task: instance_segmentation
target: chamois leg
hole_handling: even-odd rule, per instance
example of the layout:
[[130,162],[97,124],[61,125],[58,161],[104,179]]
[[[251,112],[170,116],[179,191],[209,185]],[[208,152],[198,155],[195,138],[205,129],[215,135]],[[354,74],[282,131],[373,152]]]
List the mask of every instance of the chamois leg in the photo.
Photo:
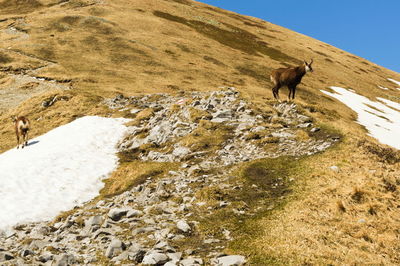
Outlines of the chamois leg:
[[293,99],[294,101],[295,96],[295,92],[296,88],[295,86],[291,86],[287,88],[289,88],[288,102],[289,101],[290,103]]
[[19,145],[20,141],[18,133],[16,134],[17,140],[17,149],[19,149]]
[[28,144],[28,130],[25,135],[25,146],[29,145]]
[[290,87],[288,87],[289,92],[288,96],[288,100],[286,101],[290,102],[291,100],[291,96],[293,92],[292,88]]
[[281,102],[279,96],[279,89],[280,87],[276,85],[277,86],[273,87],[272,91],[273,91],[274,98],[280,103]]
[[27,132],[24,132],[22,135],[22,147],[23,149],[26,145]]
[[296,89],[296,87],[293,88],[292,97],[293,101],[294,101]]

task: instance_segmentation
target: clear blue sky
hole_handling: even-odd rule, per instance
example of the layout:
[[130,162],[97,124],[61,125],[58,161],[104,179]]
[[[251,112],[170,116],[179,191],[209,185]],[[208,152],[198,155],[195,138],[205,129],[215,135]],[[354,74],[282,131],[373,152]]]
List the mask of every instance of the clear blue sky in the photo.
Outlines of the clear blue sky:
[[260,18],[270,22],[309,36],[327,43],[400,73],[400,0],[281,0],[209,0],[198,0],[198,1],[242,14]]

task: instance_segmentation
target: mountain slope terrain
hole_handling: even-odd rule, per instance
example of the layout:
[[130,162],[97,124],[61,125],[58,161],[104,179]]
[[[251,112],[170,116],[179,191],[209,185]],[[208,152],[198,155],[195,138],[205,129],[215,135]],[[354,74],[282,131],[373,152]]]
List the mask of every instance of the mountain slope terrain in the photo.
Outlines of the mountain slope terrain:
[[[38,136],[86,115],[128,118],[129,133],[119,146],[120,166],[107,180],[97,199],[62,214],[53,221],[16,226],[16,233],[2,236],[5,244],[0,244],[0,261],[8,259],[10,263],[49,263],[63,260],[79,264],[141,263],[148,264],[157,257],[161,262],[186,260],[187,265],[220,263],[226,255],[239,255],[229,259],[246,260],[249,265],[350,264],[374,264],[395,265],[400,263],[399,224],[400,151],[379,142],[357,118],[360,114],[333,97],[337,86],[360,95],[373,102],[379,101],[395,113],[400,99],[399,74],[322,42],[259,19],[241,15],[190,0],[114,0],[2,0],[0,7],[0,152],[15,147],[11,116],[26,115],[32,122],[32,136]],[[314,71],[306,75],[297,90],[295,102],[279,104],[273,99],[269,74],[275,68],[298,65],[312,58]],[[369,103],[367,112],[398,127],[398,121],[392,121],[374,104]],[[282,88],[281,97],[287,96],[287,89]]]

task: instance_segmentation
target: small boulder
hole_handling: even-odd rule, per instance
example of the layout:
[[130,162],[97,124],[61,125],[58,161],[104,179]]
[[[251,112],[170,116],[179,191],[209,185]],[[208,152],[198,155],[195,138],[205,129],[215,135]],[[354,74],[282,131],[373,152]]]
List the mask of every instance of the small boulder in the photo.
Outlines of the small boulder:
[[126,249],[126,247],[124,243],[120,240],[115,238],[115,239],[112,240],[106,251],[105,256],[109,258],[112,258],[118,255],[124,250]]
[[189,258],[182,260],[178,263],[182,266],[188,266],[203,265],[203,260],[200,258]]
[[183,158],[187,156],[191,151],[189,148],[182,146],[177,146],[173,151],[172,153],[174,157],[181,158]]
[[176,225],[177,225],[177,228],[181,231],[185,233],[186,233],[190,232],[191,228],[189,224],[184,220],[179,220]]
[[147,265],[155,265],[164,264],[169,260],[168,256],[162,253],[155,252],[153,253],[147,254],[143,259],[142,264]]
[[2,262],[14,259],[14,255],[13,257],[10,253],[6,252],[0,252],[0,262]]
[[339,167],[334,165],[335,166],[331,166],[330,169],[331,170],[335,172],[339,172],[340,171]]
[[128,210],[126,209],[116,208],[114,208],[110,210],[108,214],[108,218],[109,216],[113,221],[117,221],[121,219],[121,218],[127,214]]
[[54,266],[67,266],[75,264],[76,262],[75,256],[71,254],[63,254],[58,256],[57,255]]
[[50,252],[46,252],[44,253],[38,257],[38,261],[43,262],[41,263],[45,263],[51,260],[53,260],[54,256]]
[[35,254],[34,253],[34,252],[28,249],[24,249],[20,252],[20,256],[23,257],[25,257],[31,255]]
[[88,219],[86,223],[85,221],[85,225],[87,224],[89,226],[97,226],[95,225],[99,226],[101,225],[103,221],[103,217],[99,215],[95,215],[97,216],[93,216]]
[[127,218],[139,217],[143,215],[143,212],[139,210],[133,209],[129,209],[126,215]]
[[217,258],[217,265],[222,266],[239,266],[244,265],[244,264],[246,261],[244,256],[236,255],[231,255],[229,256],[225,256]]
[[127,251],[128,255],[128,259],[135,262],[140,263],[143,259],[146,252],[146,250],[142,248],[142,246],[141,245],[137,243],[133,243],[128,249]]

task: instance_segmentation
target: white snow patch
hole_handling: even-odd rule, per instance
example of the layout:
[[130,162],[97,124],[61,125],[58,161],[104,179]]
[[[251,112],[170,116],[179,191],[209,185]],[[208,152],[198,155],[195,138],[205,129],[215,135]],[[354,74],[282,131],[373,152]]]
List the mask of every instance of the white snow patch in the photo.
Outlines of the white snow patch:
[[400,104],[396,102],[391,101],[384,98],[378,97],[377,98],[378,100],[385,103],[386,105],[395,109],[400,112]]
[[383,90],[390,90],[388,88],[378,85],[379,88]]
[[23,149],[12,149],[0,155],[0,229],[6,229],[19,223],[52,219],[62,211],[66,211],[91,199],[98,195],[100,190],[103,186],[101,180],[107,177],[118,165],[117,149],[116,145],[128,129],[124,123],[130,120],[89,116],[76,120],[66,125],[56,128],[41,136],[29,141],[29,145]]
[[388,80],[398,85],[399,86],[400,86],[400,82],[390,78],[388,78]]
[[329,87],[335,92],[333,93],[322,90],[321,91],[326,94],[343,102],[358,114],[358,123],[366,127],[369,135],[377,139],[382,143],[393,147],[400,150],[400,142],[399,138],[400,134],[400,104],[383,98],[377,98],[380,102],[372,101],[365,97],[340,87]]

